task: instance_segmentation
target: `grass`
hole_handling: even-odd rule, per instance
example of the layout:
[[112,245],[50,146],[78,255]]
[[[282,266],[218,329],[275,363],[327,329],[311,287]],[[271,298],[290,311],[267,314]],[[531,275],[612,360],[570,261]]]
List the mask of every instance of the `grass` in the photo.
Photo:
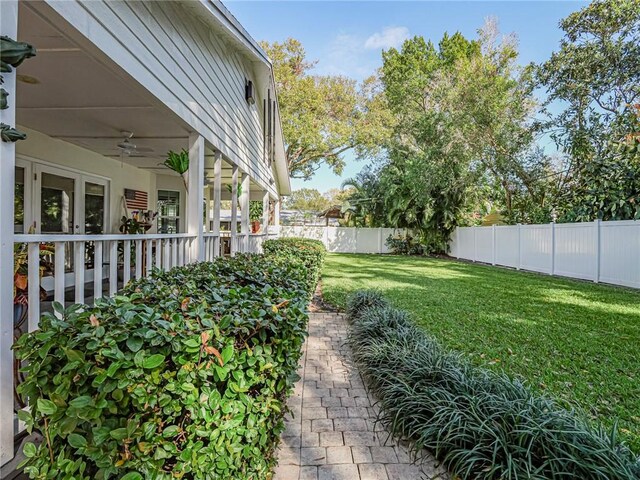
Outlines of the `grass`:
[[620,435],[636,452],[640,452],[640,292],[619,288],[486,266],[432,258],[331,254],[327,256],[323,272],[323,294],[327,302],[344,307],[348,294],[361,289],[379,289],[398,307],[409,311],[417,323],[447,346],[469,355],[476,364],[523,377],[534,389],[549,393],[569,407],[579,407],[591,418],[611,427],[617,420]]

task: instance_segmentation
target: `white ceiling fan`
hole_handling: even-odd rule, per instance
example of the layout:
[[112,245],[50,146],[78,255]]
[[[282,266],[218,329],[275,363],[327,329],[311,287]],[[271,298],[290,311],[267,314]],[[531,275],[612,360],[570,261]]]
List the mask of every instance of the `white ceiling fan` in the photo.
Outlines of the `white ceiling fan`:
[[122,131],[123,140],[118,143],[117,146],[120,150],[122,156],[134,156],[138,155],[145,156],[144,154],[153,152],[153,148],[138,146],[130,140],[133,138],[133,132],[127,131]]

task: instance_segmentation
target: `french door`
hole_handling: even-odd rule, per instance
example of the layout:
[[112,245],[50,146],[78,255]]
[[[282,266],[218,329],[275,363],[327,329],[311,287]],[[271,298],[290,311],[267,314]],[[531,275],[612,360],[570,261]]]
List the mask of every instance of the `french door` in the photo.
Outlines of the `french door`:
[[34,164],[33,213],[33,224],[35,233],[48,234],[104,234],[107,227],[108,217],[109,184],[108,180],[81,173],[72,172],[49,165]]

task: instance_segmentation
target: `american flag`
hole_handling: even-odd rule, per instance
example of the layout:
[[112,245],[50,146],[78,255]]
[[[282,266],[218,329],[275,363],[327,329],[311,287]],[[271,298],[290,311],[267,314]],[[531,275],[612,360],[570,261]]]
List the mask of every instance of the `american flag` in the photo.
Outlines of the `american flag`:
[[146,210],[148,207],[148,195],[146,192],[130,189],[125,189],[125,197],[126,205],[128,209],[137,210]]

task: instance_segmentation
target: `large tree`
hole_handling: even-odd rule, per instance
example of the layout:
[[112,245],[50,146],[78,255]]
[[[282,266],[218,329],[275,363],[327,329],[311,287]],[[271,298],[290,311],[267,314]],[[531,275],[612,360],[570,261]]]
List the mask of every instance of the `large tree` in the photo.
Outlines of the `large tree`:
[[626,219],[639,217],[640,188],[637,152],[630,151],[620,152],[625,136],[633,134],[637,118],[634,104],[640,103],[640,0],[597,0],[566,18],[559,23],[565,34],[558,51],[554,52],[550,59],[537,67],[537,78],[540,86],[547,90],[547,120],[544,125],[566,157],[564,172],[565,184],[557,206],[560,219],[567,221],[586,221],[596,219]]
[[[565,33],[558,51],[554,52],[549,60],[540,65],[537,72],[540,85],[548,91],[546,106],[555,106],[549,110],[549,120],[547,125],[552,136],[572,159],[574,168],[578,168],[598,155],[605,149],[612,131],[619,120],[632,105],[640,101],[640,0],[597,0],[561,21],[560,26]],[[558,107],[564,107],[558,115],[550,113]]]
[[388,160],[379,173],[380,182],[384,184],[386,222],[389,226],[414,228],[421,231],[428,250],[444,250],[455,226],[498,207],[513,216],[515,196],[519,194],[521,187],[533,186],[531,167],[534,163],[525,161],[533,140],[530,122],[534,105],[530,84],[522,80],[528,73],[517,68],[515,43],[510,37],[499,43],[496,22],[488,22],[479,32],[479,40],[468,40],[459,33],[444,36],[437,46],[418,37],[406,41],[400,50],[392,49],[384,53],[381,77],[389,107],[397,118],[392,139],[388,143]]
[[388,123],[393,119],[388,114],[374,77],[359,84],[353,80],[342,76],[314,75],[312,71],[315,63],[307,60],[305,51],[301,43],[293,38],[280,43],[261,42],[261,46],[272,60],[277,87],[283,133],[286,145],[286,156],[290,172],[292,177],[309,179],[324,162],[337,174],[341,174],[345,162],[344,153],[353,148],[358,157],[366,157],[378,151],[386,136]]
[[317,189],[303,188],[291,192],[291,194],[286,199],[284,204],[285,208],[303,213],[318,213],[324,210],[330,206],[328,199],[320,193]]

